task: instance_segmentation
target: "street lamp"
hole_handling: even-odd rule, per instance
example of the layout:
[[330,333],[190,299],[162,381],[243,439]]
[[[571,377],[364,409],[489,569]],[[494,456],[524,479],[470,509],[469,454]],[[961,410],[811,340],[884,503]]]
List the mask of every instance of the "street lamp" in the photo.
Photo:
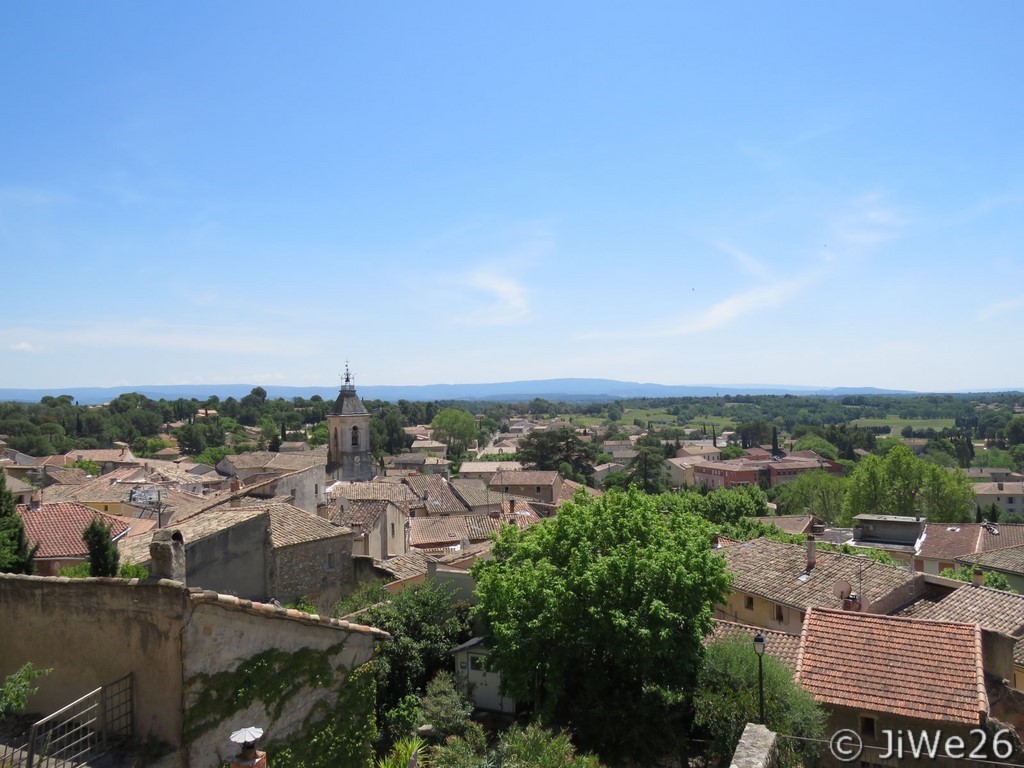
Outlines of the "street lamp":
[[758,658],[759,684],[759,704],[760,724],[765,725],[764,702],[763,671],[763,656],[765,649],[765,638],[762,632],[758,631],[754,637],[753,642],[755,652]]

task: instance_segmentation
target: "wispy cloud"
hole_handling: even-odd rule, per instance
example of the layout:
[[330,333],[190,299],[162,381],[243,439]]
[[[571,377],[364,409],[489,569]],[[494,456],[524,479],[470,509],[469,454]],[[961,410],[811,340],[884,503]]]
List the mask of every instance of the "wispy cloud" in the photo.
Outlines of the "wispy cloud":
[[13,351],[30,353],[37,351],[34,346],[26,342],[22,341],[23,342],[10,343],[7,348]]
[[1020,297],[991,304],[981,309],[977,314],[977,319],[983,321],[987,320],[1018,308],[1024,305],[1024,297]]
[[471,320],[474,324],[497,325],[511,325],[521,322],[529,315],[530,307],[526,289],[520,281],[493,268],[481,268],[468,273],[457,281],[465,287],[474,291],[483,292],[484,296],[477,295],[477,301],[471,303],[474,308]]
[[854,247],[874,246],[897,237],[909,222],[895,207],[886,204],[881,194],[868,194],[854,201],[850,210],[836,218],[833,227],[833,236],[839,246]]

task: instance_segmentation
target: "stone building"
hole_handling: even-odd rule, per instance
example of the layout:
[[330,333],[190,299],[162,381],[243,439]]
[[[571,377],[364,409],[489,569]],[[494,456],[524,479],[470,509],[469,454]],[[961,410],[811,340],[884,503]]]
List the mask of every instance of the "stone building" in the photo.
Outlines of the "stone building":
[[370,449],[370,415],[358,396],[347,365],[343,383],[333,409],[327,418],[329,438],[328,449],[327,476],[332,479],[346,481],[367,481],[373,478],[374,471]]

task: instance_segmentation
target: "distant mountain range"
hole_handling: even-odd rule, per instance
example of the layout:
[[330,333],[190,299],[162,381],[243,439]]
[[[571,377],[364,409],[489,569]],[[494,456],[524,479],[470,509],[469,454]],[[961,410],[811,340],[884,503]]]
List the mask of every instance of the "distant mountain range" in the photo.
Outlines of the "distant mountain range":
[[[707,397],[750,394],[822,396],[871,395],[912,395],[916,392],[865,387],[824,388],[793,385],[689,386],[617,381],[605,379],[567,378],[479,384],[446,384],[407,386],[358,386],[361,398],[392,401],[483,400],[498,402],[522,402],[538,397],[553,401],[576,402],[596,402],[639,397]],[[82,405],[108,402],[123,393],[135,392],[155,400],[184,398],[204,400],[211,396],[241,398],[255,388],[255,384],[210,384],[206,385],[146,385],[111,387],[71,387],[40,389],[0,388],[0,401],[38,402],[44,396],[72,395]],[[339,390],[335,387],[307,387],[262,385],[270,398],[309,398],[315,395],[334,400]]]

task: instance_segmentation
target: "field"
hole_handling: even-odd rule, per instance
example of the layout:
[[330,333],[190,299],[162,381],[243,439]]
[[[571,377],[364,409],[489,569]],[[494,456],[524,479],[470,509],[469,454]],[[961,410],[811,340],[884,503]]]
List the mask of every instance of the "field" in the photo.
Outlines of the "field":
[[[648,409],[626,408],[619,423],[626,424],[632,424],[635,418],[643,421],[645,425],[649,420],[657,426],[677,426],[677,418],[665,409]],[[719,434],[724,430],[735,429],[736,421],[719,413],[698,418],[682,426],[687,430],[701,430],[702,422],[709,428],[713,422]],[[573,424],[578,426],[593,427],[602,425],[607,420],[603,417],[596,416],[572,415],[561,417],[571,419]]]
[[904,427],[909,426],[916,430],[933,429],[937,431],[955,427],[955,420],[951,418],[917,419],[907,419],[896,416],[888,416],[884,418],[863,418],[852,421],[851,425],[864,427],[889,426],[891,434],[898,435]]

